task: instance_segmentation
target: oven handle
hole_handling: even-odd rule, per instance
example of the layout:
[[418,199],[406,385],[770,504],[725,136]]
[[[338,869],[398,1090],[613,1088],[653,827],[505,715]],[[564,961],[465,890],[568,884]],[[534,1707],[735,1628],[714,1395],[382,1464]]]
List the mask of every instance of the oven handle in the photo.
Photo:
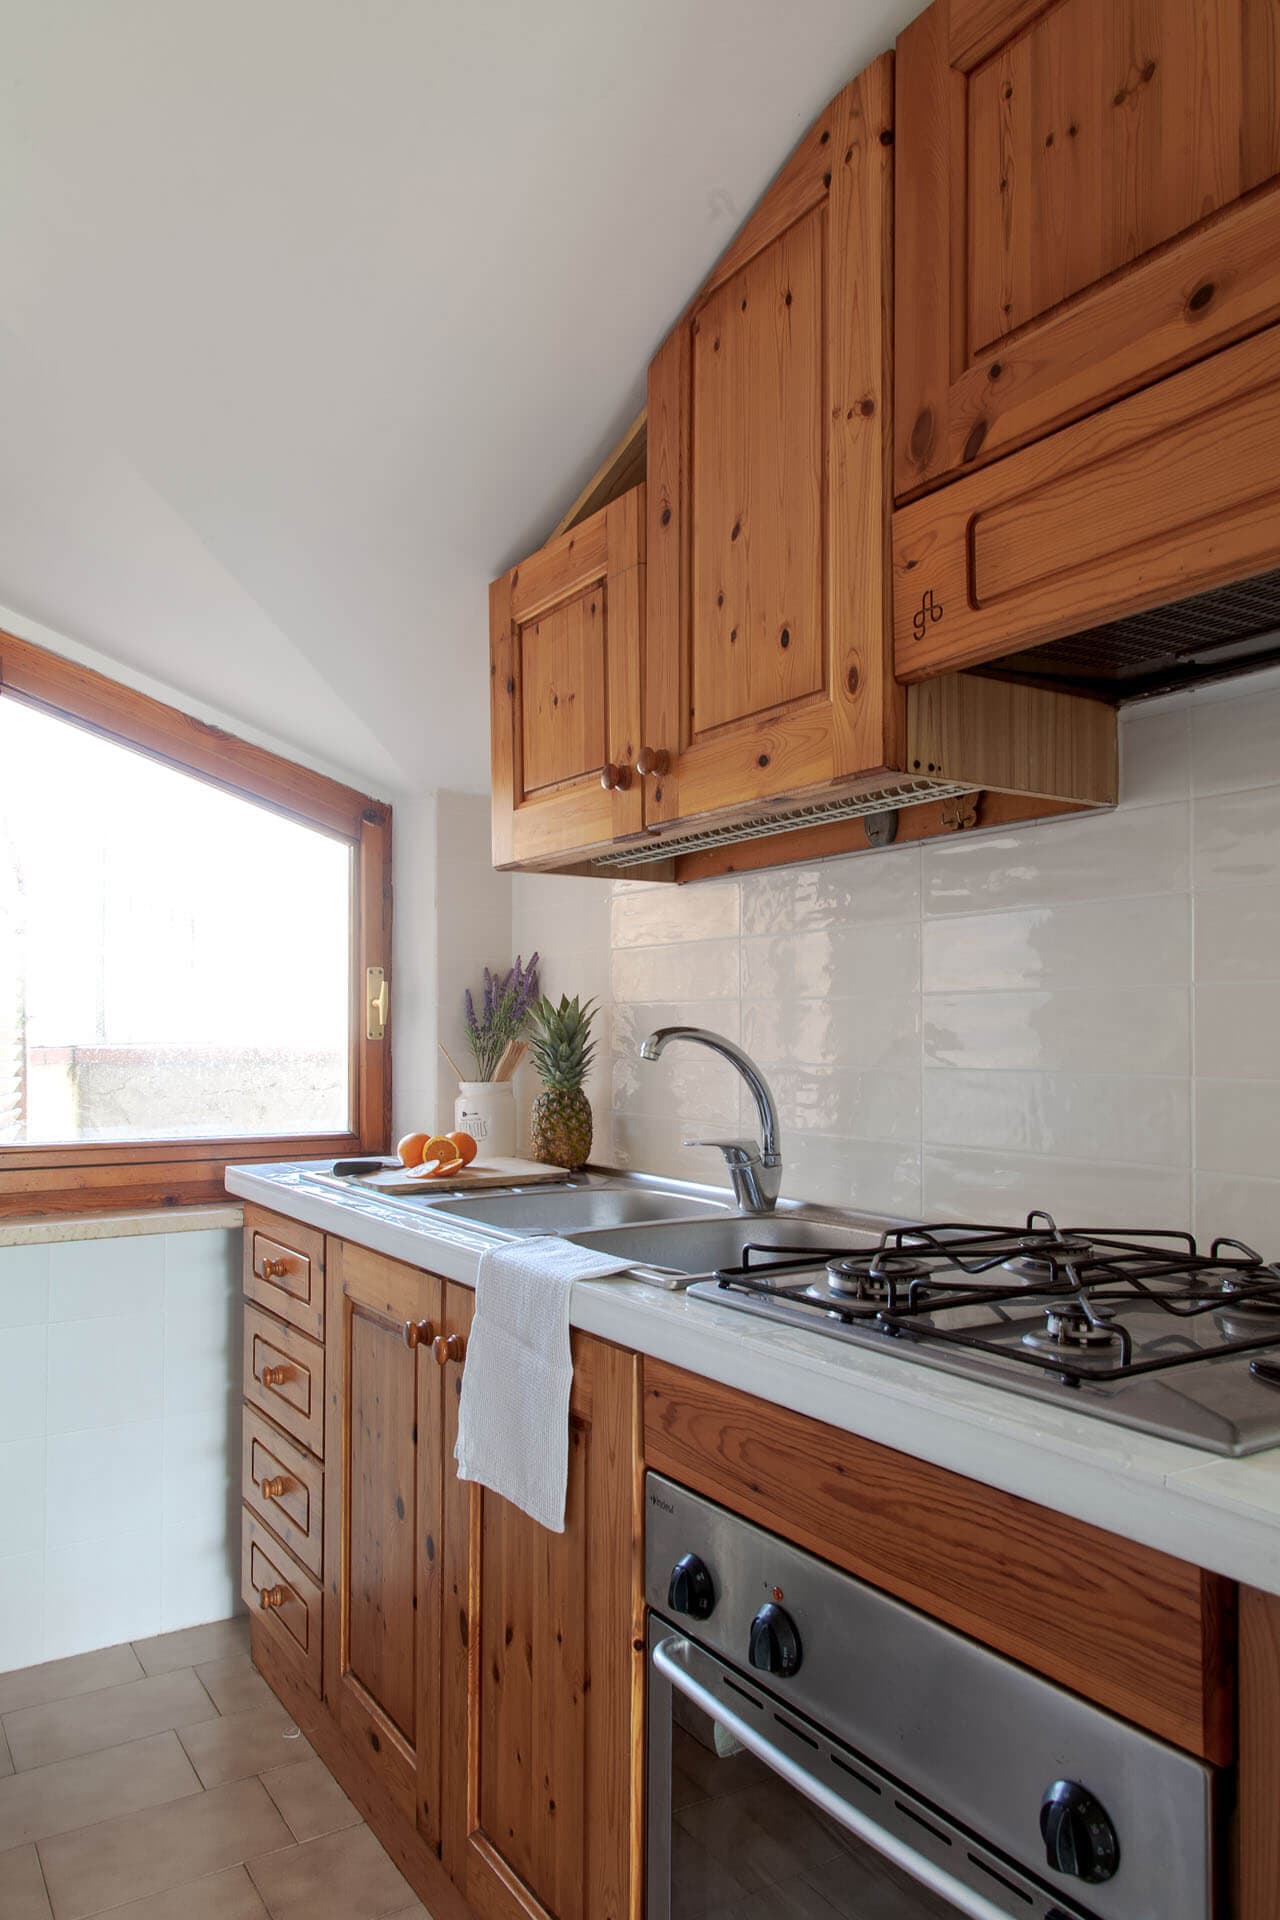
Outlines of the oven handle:
[[751,1752],[810,1801],[889,1860],[973,1920],[1009,1920],[1007,1910],[999,1908],[857,1810],[767,1740],[756,1727],[737,1714],[690,1671],[690,1663],[704,1658],[688,1639],[673,1634],[652,1646],[651,1663],[668,1683],[730,1732]]

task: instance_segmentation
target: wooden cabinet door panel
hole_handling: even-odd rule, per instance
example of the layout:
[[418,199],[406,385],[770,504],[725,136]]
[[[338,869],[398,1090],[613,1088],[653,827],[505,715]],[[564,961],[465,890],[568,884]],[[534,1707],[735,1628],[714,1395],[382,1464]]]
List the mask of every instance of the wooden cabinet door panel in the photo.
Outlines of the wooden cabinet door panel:
[[439,1843],[439,1613],[437,1545],[440,1533],[442,1389],[431,1346],[442,1316],[442,1281],[349,1243],[328,1241],[328,1409],[330,1454],[326,1477],[326,1585],[329,1609],[325,1648],[325,1696],[346,1737],[360,1749],[401,1810],[433,1847]]
[[[641,653],[644,613],[644,487],[624,495],[507,573],[491,587],[491,697],[494,864],[530,864],[596,848],[641,829],[643,802],[633,763],[639,746]],[[606,791],[601,774],[610,763],[623,770],[620,780]]]
[[1047,8],[1016,0],[937,0],[898,41],[896,487],[900,496],[1039,435],[1273,320],[1280,312],[1280,31],[1268,0],[1075,0]]
[[644,737],[658,764],[645,783],[645,821],[649,828],[805,791],[902,762],[902,704],[886,659],[887,379],[893,62],[887,55],[841,91],[793,155],[650,366],[648,415],[649,511]]
[[1271,328],[951,485],[942,492],[904,505],[893,514],[896,669],[906,680],[1000,658],[1280,566],[1280,517],[1275,450],[1280,440],[1280,327]]
[[[445,1666],[442,1718],[453,1751],[464,1728],[467,1765],[463,1777],[445,1781],[444,1859],[477,1914],[492,1920],[638,1920],[640,1904],[639,1815],[642,1681],[641,1646],[639,1360],[608,1344],[576,1333],[566,1531],[551,1534],[502,1498],[446,1475]],[[470,1325],[471,1299],[464,1289],[447,1287],[447,1325],[461,1334]],[[445,1434],[449,1452],[456,1429],[456,1398],[446,1389]]]

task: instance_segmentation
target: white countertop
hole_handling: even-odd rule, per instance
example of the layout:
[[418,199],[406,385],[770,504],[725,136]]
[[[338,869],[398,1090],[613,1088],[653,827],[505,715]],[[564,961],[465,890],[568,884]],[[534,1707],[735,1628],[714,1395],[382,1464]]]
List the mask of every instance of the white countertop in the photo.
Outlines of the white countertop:
[[[1150,1436],[1020,1395],[734,1311],[633,1279],[580,1282],[574,1289],[571,1320],[579,1328],[783,1406],[1274,1593],[1280,1593],[1280,1449],[1237,1460]],[[474,1285],[481,1252],[491,1241],[425,1207],[419,1212],[369,1193],[339,1191],[316,1182],[304,1164],[228,1168],[227,1187],[237,1196],[466,1285]]]

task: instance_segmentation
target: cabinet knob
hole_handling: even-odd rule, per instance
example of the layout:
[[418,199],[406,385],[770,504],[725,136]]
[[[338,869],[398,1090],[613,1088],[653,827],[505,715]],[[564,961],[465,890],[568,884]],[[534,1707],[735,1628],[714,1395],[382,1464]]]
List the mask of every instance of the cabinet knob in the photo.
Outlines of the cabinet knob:
[[439,1337],[434,1340],[433,1350],[436,1361],[442,1367],[452,1361],[462,1361],[465,1349],[463,1339],[457,1333]]
[[635,763],[636,770],[642,778],[654,775],[661,777],[668,773],[670,765],[670,756],[667,750],[642,746]]
[[267,1279],[284,1278],[288,1272],[288,1260],[282,1257],[268,1257],[263,1260],[260,1272],[262,1277]]
[[262,1611],[270,1611],[280,1608],[284,1603],[288,1595],[288,1589],[282,1584],[278,1584],[269,1588],[262,1588],[259,1593],[259,1606]]
[[282,1475],[264,1478],[260,1483],[262,1498],[269,1501],[281,1499],[289,1489],[289,1483],[286,1477]]
[[606,792],[619,791],[626,791],[630,788],[632,780],[631,768],[624,764],[606,763],[600,774],[600,785]]
[[406,1322],[403,1328],[405,1343],[411,1350],[415,1350],[421,1345],[429,1344],[433,1338],[433,1328],[428,1320]]
[[294,1369],[289,1365],[269,1365],[262,1368],[259,1378],[264,1387],[270,1389],[278,1389],[287,1383],[294,1375]]

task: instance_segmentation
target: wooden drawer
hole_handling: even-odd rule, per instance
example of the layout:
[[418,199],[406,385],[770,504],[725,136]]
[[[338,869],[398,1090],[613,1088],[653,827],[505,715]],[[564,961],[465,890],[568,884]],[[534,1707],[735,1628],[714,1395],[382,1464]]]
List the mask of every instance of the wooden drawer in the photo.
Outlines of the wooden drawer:
[[244,1392],[247,1399],[321,1459],[324,1451],[324,1349],[247,1302],[244,1311]]
[[282,1655],[293,1664],[309,1689],[319,1696],[321,1689],[322,1589],[246,1507],[243,1518],[241,1596]]
[[1229,1760],[1232,1748],[1233,1587],[1214,1574],[1013,1495],[648,1358],[644,1367],[644,1447],[646,1464],[1176,1744],[1217,1763]]
[[247,1206],[245,1210],[244,1245],[244,1296],[292,1323],[316,1340],[323,1340],[325,1311],[324,1266],[324,1236],[315,1229],[278,1215]]
[[267,1525],[317,1579],[322,1579],[323,1505],[323,1466],[253,1409],[245,1407],[242,1435],[242,1497],[245,1504]]

